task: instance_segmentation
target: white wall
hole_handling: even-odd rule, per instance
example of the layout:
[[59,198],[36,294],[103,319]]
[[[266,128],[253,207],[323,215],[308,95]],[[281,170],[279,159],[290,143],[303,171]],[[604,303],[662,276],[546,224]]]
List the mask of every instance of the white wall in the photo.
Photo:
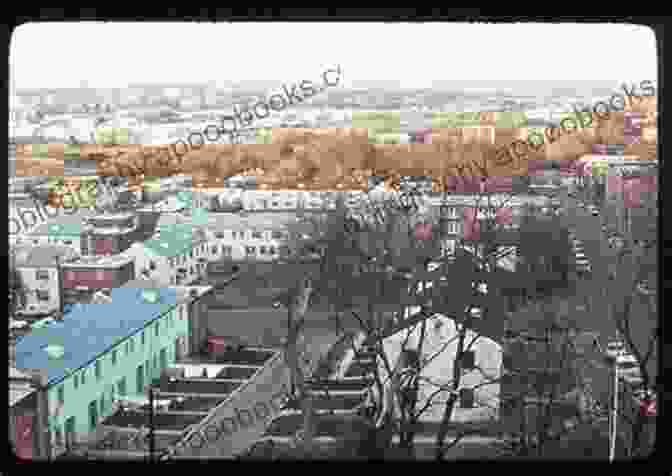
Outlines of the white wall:
[[[32,305],[41,310],[52,311],[60,308],[60,296],[58,282],[58,272],[56,267],[47,267],[43,268],[31,267],[22,267],[17,269],[21,276],[26,290],[26,308]],[[35,291],[39,290],[46,291],[49,293],[49,299],[45,301],[39,300]],[[38,271],[47,271],[48,276],[48,280],[38,280],[36,276]]]
[[[453,320],[445,317],[427,319],[425,340],[423,347],[423,358],[428,358],[440,351],[439,355],[423,368],[422,375],[432,381],[421,384],[419,407],[424,405],[428,396],[438,389],[438,385],[452,383],[453,362],[457,349],[456,327]],[[476,370],[466,372],[462,375],[460,388],[472,388],[485,382],[498,379],[501,372],[502,350],[498,343],[488,338],[479,337],[471,348],[475,353]],[[481,386],[475,390],[475,409],[461,409],[458,404],[454,410],[452,421],[467,421],[494,418],[498,416],[500,384],[496,383]],[[402,331],[384,341],[384,348],[391,365],[396,366],[407,331]],[[433,398],[435,403],[422,414],[421,421],[436,421],[441,419],[448,396],[447,392]],[[406,348],[413,348],[419,341],[421,325],[412,331]],[[470,342],[477,334],[468,330],[466,342]],[[435,324],[441,322],[440,328],[435,331]]]

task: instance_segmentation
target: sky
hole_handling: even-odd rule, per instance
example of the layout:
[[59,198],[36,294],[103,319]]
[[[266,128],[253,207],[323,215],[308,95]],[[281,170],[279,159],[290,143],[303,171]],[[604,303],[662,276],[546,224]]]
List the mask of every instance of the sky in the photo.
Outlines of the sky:
[[620,24],[570,24],[368,23],[121,23],[85,22],[81,23],[27,23],[14,30],[10,48],[10,69],[16,89],[78,87],[85,81],[92,87],[125,87],[130,83],[198,83],[213,82],[219,86],[243,80],[294,82],[318,79],[325,69],[341,64],[344,86],[397,85],[403,88],[425,88],[445,84],[462,89],[489,89],[504,81],[552,81],[560,86],[573,81],[602,80],[618,83],[657,79],[656,45],[654,31],[644,26]]

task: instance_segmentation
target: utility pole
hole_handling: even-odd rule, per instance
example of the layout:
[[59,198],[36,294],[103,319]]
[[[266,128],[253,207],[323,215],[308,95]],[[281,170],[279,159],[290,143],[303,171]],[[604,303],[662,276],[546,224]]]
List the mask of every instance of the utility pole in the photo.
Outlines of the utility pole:
[[618,361],[617,357],[614,361],[613,372],[614,384],[612,410],[610,443],[609,460],[612,463],[615,457],[615,452],[617,432],[618,404],[619,403],[618,392],[619,375],[618,370]]
[[153,385],[151,382],[148,388],[149,394],[149,404],[150,408],[149,419],[149,461],[152,462],[154,461],[155,449],[155,443],[154,420],[154,392]]

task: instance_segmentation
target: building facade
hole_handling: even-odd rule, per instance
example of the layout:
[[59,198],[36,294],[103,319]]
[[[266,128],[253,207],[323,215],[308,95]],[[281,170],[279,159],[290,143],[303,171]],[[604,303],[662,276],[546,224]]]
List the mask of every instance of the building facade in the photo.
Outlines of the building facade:
[[[113,288],[110,303],[83,305],[70,313],[67,320],[50,326],[42,332],[27,335],[16,345],[16,365],[19,370],[40,369],[47,374],[46,390],[48,397],[49,428],[54,457],[76,442],[90,440],[100,421],[115,410],[116,402],[128,396],[139,395],[143,397],[148,384],[181,357],[189,353],[189,337],[194,325],[189,314],[190,304],[207,294],[207,288],[191,293],[180,293],[177,288],[137,289],[139,288]],[[86,339],[81,338],[82,330],[86,331]]]
[[60,266],[75,259],[77,255],[70,247],[58,245],[45,245],[41,246],[17,245],[12,251],[16,270],[19,275],[23,289],[24,301],[24,307],[22,311],[28,315],[48,314],[58,311],[62,308],[62,283],[60,277]]
[[71,262],[65,263],[61,266],[63,298],[64,304],[72,305],[82,301],[86,302],[93,293],[102,289],[110,289],[121,286],[135,278],[135,262],[133,258],[125,255],[116,255],[112,256],[85,256]]
[[[400,372],[409,364],[409,353],[413,353],[423,360],[433,357],[429,364],[422,366],[421,375],[426,378],[420,383],[418,408],[422,408],[428,403],[430,396],[438,390],[440,385],[447,385],[452,381],[453,365],[457,351],[457,331],[455,321],[439,314],[427,320],[426,331],[421,349],[419,348],[420,336],[420,326],[402,330],[384,340],[383,347],[391,366]],[[462,361],[463,368],[458,401],[451,421],[461,423],[494,420],[498,419],[502,348],[499,343],[481,334]],[[444,408],[449,395],[447,391],[432,397],[431,402],[420,417],[420,421],[441,421]],[[467,330],[467,342],[471,342],[478,334],[472,330]],[[383,367],[381,375],[388,375]]]
[[112,255],[121,253],[130,247],[134,234],[138,227],[138,219],[136,215],[131,213],[117,213],[115,214],[107,214],[84,218],[80,241],[82,255]]
[[142,243],[135,243],[123,253],[128,256],[132,256],[135,262],[135,277],[145,279],[156,279],[165,286],[184,285],[193,283],[198,280],[204,278],[207,270],[207,263],[212,254],[211,244],[204,230],[188,223],[160,227],[152,238]]

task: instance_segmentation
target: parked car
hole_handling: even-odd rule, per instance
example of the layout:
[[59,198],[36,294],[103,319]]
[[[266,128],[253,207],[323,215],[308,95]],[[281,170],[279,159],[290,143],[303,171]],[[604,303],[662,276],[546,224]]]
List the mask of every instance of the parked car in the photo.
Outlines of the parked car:
[[639,293],[648,296],[655,294],[655,289],[651,287],[649,283],[645,280],[642,281],[638,283],[636,288]]
[[606,356],[612,359],[617,359],[621,355],[625,353],[625,344],[620,341],[613,341],[608,343],[606,349]]
[[577,262],[577,272],[581,275],[586,275],[592,272],[592,268],[589,262],[585,261],[580,261],[582,262]]
[[631,354],[623,354],[617,357],[616,362],[621,379],[631,385],[639,385],[642,381],[641,371],[638,363],[635,357]]

